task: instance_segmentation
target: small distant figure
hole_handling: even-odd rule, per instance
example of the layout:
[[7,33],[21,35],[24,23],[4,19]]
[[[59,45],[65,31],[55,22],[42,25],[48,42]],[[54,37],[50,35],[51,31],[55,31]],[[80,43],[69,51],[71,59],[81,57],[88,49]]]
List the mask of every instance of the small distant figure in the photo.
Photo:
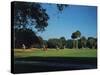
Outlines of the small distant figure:
[[64,46],[64,50],[66,48],[65,44]]
[[47,51],[48,48],[47,45],[43,45],[43,50],[46,51]]
[[59,48],[56,44],[56,50],[60,49]]
[[26,49],[26,48],[25,44],[22,44],[22,48],[25,49]]
[[46,44],[45,49],[47,52],[48,47]]

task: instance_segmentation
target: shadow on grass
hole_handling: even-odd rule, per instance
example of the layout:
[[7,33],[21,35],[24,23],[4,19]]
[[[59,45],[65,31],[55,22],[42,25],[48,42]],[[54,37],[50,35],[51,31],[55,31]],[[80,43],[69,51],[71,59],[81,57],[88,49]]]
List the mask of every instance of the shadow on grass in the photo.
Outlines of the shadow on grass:
[[26,57],[22,58],[15,58],[14,63],[12,69],[14,69],[13,72],[16,73],[27,73],[38,72],[42,72],[57,71],[72,70],[76,70],[87,69],[96,69],[97,67],[97,58],[95,57]]

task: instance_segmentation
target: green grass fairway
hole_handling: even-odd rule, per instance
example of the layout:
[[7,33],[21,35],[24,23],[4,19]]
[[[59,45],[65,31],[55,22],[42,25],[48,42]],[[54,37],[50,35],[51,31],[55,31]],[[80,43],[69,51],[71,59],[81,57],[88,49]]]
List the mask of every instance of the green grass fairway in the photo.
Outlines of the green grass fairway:
[[97,55],[97,50],[95,49],[62,49],[58,50],[54,49],[48,49],[48,51],[44,51],[41,49],[25,49],[27,50],[19,49],[14,49],[14,56],[19,58],[20,57],[28,57],[33,56],[37,57],[35,56],[42,57],[96,57]]

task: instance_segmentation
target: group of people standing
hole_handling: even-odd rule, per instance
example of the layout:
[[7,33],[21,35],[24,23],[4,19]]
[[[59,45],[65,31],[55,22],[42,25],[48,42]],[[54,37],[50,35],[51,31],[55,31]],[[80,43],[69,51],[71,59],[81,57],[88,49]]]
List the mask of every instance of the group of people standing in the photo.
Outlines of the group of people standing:
[[[48,47],[47,45],[43,45],[43,50],[46,51],[47,51]],[[26,48],[25,44],[22,44],[22,48],[25,49],[26,49]]]

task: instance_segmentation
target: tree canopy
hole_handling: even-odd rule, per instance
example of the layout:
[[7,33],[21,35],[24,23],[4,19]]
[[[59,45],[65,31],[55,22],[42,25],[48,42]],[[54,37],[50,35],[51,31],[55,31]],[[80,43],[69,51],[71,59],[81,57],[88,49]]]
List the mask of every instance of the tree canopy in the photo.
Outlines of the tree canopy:
[[81,36],[81,33],[78,29],[77,31],[72,33],[71,38],[74,39],[75,39]]
[[32,30],[28,29],[15,29],[15,41],[14,39],[15,43],[15,48],[22,48],[22,44],[23,44],[28,48],[33,44],[40,43],[41,41],[40,40]]
[[[89,37],[88,38],[87,40],[85,36],[81,37],[81,32],[78,30],[76,30],[76,31],[72,33],[71,38],[74,40],[69,39],[71,40],[66,40],[65,37],[60,36],[62,37],[58,39],[59,38],[51,38],[48,40],[44,40],[41,36],[37,36],[36,33],[36,32],[40,32],[46,31],[45,30],[48,25],[48,21],[50,18],[49,14],[48,14],[46,9],[42,7],[42,3],[35,3],[31,2],[33,3],[27,2],[14,2],[14,29],[15,33],[14,31],[15,34],[14,35],[15,48],[20,48],[22,47],[22,43],[23,45],[24,43],[27,48],[32,47],[30,46],[37,43],[41,45],[44,44],[48,45],[48,47],[52,48],[56,48],[56,46],[59,46],[59,48],[64,48],[64,46],[69,47],[67,48],[72,48],[72,46],[76,48],[77,46],[77,49],[80,45],[80,48],[86,47],[91,48],[97,48],[97,38]],[[62,12],[68,5],[64,4],[56,4],[58,11]],[[36,31],[35,33],[35,29]]]
[[33,25],[37,30],[38,31],[43,31],[46,29],[44,28],[48,26],[48,21],[49,17],[47,13],[46,14],[46,9],[42,8],[43,7],[39,4],[41,3],[36,3],[22,2],[14,2],[15,6],[14,4],[14,27],[19,29],[22,28],[27,28],[32,29]]
[[[43,3],[37,3],[31,2],[33,3],[27,2],[14,2],[14,28],[19,28],[17,29],[23,28],[27,28],[32,29],[34,26],[37,30],[38,31],[44,31],[45,29],[48,25],[48,21],[50,17],[46,11],[47,10],[43,8],[41,4]],[[64,8],[68,6],[69,5],[61,4],[57,4],[57,8],[59,11],[63,11]]]
[[[36,35],[35,31],[36,29],[36,32],[41,32],[45,31],[45,30],[48,25],[48,21],[50,17],[46,11],[47,10],[42,7],[42,3],[37,3],[31,2],[33,3],[29,2],[16,2],[18,1],[12,3],[14,3],[14,16],[13,14],[14,18],[14,23],[15,37],[14,35],[15,39],[16,47],[21,47],[22,44],[24,44],[29,47],[29,46],[34,43],[31,42],[41,43],[39,42],[43,43],[42,39]],[[57,4],[57,8],[60,12],[61,11],[68,5]],[[30,42],[29,40],[30,38]]]

